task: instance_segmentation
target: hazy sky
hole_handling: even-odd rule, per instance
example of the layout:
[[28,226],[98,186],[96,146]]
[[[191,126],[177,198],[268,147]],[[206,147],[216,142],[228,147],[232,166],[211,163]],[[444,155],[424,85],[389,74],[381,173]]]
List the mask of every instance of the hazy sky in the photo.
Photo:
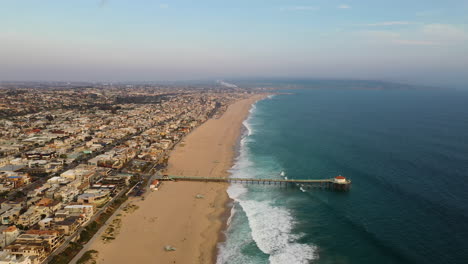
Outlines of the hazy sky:
[[377,79],[438,85],[461,86],[468,83],[468,1],[436,0],[349,0],[345,1],[323,0],[165,0],[127,0],[55,0],[0,0],[0,80],[44,80],[143,81],[254,77],[293,77]]

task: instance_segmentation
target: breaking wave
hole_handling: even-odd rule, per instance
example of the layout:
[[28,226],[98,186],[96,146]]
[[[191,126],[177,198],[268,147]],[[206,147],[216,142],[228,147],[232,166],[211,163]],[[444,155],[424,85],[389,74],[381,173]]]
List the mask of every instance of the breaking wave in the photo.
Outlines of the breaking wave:
[[[246,263],[259,263],[258,258],[252,254],[243,254],[243,248],[248,246],[250,243],[254,243],[259,250],[267,255],[268,262],[273,264],[288,263],[293,264],[308,263],[312,260],[317,259],[316,248],[314,245],[304,244],[297,242],[302,237],[292,232],[295,222],[293,215],[286,207],[275,205],[273,199],[265,199],[250,193],[248,188],[239,184],[232,184],[227,191],[229,196],[234,202],[233,208],[238,208],[235,210],[231,210],[231,215],[228,222],[227,241],[219,244],[219,254],[217,260],[217,264]],[[241,140],[239,154],[234,165],[231,170],[232,177],[241,178],[259,178],[267,174],[272,175],[270,172],[274,171],[276,168],[263,167],[253,161],[251,153],[249,153],[249,142],[254,142],[251,137],[254,133],[253,124],[252,120],[256,110],[255,104],[252,106],[249,117],[243,122],[246,130]],[[241,214],[245,214],[248,225],[243,221],[235,221],[235,214]],[[270,190],[274,192],[275,188]]]

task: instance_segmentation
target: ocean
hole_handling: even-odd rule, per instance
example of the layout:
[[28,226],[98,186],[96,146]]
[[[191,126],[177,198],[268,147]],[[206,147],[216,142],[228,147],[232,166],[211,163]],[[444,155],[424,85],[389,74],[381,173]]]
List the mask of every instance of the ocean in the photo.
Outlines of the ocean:
[[327,88],[317,89],[285,90],[285,94],[278,94],[256,103],[244,124],[246,128],[239,147],[239,155],[231,171],[232,177],[308,179],[323,179],[342,175],[352,180],[351,191],[344,193],[321,190],[306,190],[268,186],[231,184],[227,192],[234,202],[226,231],[226,241],[219,244],[218,264],[275,263],[360,263],[468,263],[468,91],[394,89],[368,90]]

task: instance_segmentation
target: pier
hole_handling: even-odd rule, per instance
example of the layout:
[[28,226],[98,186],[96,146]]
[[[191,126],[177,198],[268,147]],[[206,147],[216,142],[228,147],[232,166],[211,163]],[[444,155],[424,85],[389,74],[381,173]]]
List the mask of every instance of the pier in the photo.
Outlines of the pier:
[[165,175],[158,178],[158,180],[165,181],[186,181],[209,182],[219,182],[234,183],[247,184],[270,185],[277,185],[286,187],[291,186],[301,187],[305,189],[310,189],[314,188],[325,189],[336,191],[348,191],[351,186],[351,180],[347,179],[342,176],[338,176],[334,178],[326,179],[297,180],[293,179],[261,179],[251,178],[209,177],[178,176]]

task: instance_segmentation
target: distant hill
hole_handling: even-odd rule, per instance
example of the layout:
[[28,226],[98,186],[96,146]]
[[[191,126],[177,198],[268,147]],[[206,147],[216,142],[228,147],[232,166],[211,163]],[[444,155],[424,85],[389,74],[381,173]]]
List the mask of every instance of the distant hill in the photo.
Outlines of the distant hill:
[[283,89],[320,89],[324,88],[347,89],[360,89],[379,90],[388,89],[392,90],[413,89],[440,89],[435,87],[397,83],[373,80],[338,80],[316,79],[261,79],[239,80],[228,80],[228,81],[235,84],[240,87],[263,87]]

